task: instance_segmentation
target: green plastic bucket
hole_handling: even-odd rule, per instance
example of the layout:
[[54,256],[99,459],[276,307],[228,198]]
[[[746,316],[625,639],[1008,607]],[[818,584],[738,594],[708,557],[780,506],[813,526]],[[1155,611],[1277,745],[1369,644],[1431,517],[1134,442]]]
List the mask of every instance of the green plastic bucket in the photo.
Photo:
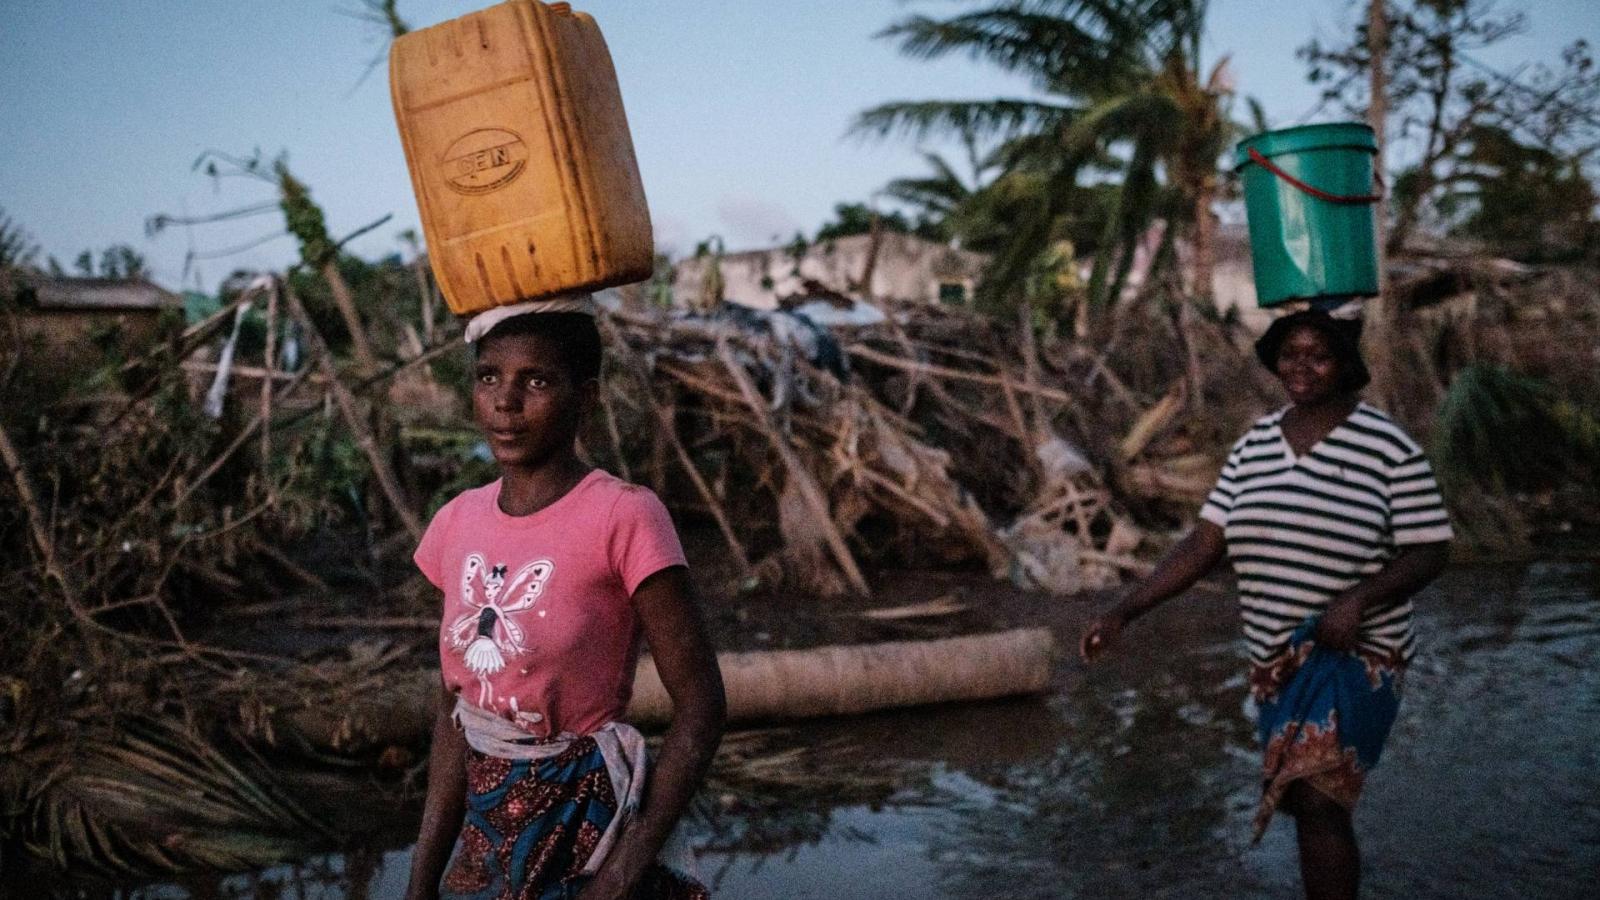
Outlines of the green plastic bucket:
[[1377,197],[1373,168],[1377,145],[1372,128],[1361,123],[1332,123],[1265,132],[1240,141],[1236,149],[1236,166],[1243,183],[1258,304],[1265,307],[1291,300],[1374,295],[1379,291],[1374,220]]

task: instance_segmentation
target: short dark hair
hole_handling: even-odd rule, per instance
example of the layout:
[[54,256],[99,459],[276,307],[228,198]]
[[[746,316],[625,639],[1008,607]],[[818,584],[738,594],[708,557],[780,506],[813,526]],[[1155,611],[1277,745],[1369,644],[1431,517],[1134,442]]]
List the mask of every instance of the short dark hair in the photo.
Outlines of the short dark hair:
[[475,342],[476,354],[481,356],[484,349],[491,341],[510,336],[536,336],[548,339],[560,350],[563,365],[578,383],[600,377],[603,353],[601,337],[593,315],[576,312],[533,312],[513,316],[498,323]]
[[1358,348],[1362,325],[1360,319],[1336,319],[1324,310],[1307,309],[1276,319],[1255,345],[1255,352],[1261,363],[1276,375],[1276,366],[1283,344],[1296,329],[1305,328],[1316,331],[1326,339],[1339,367],[1339,386],[1342,391],[1357,392],[1371,382],[1371,376]]

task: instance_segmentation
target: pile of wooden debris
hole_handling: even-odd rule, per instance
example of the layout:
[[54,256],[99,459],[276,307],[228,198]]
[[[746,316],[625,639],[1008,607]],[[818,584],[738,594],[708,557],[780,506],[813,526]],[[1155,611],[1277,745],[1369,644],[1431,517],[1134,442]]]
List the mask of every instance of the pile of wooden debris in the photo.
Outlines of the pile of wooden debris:
[[1063,593],[1105,586],[1141,564],[1133,555],[1143,536],[1131,512],[1155,500],[1194,504],[1213,479],[1218,462],[1181,431],[1188,390],[1180,376],[1160,400],[1148,406],[1085,346],[1059,340],[1041,345],[1027,319],[1012,327],[958,308],[900,304],[871,324],[820,326],[803,314],[726,309],[704,316],[614,305],[602,319],[612,366],[602,393],[603,421],[589,440],[590,455],[625,477],[651,484],[677,509],[715,519],[731,556],[746,574],[796,582],[824,594],[869,592],[862,564],[977,566],[1028,587]]

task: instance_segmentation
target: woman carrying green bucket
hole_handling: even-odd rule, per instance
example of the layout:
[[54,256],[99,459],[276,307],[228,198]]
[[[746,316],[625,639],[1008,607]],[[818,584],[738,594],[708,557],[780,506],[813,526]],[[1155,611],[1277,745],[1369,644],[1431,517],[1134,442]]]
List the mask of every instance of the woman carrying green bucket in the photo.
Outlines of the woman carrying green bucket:
[[1376,765],[1397,712],[1404,673],[1415,651],[1411,597],[1434,579],[1446,563],[1452,531],[1431,467],[1419,446],[1383,413],[1359,398],[1370,378],[1358,349],[1360,320],[1344,316],[1377,287],[1372,220],[1372,134],[1364,125],[1309,127],[1261,135],[1240,144],[1260,303],[1315,300],[1311,307],[1277,319],[1256,344],[1257,357],[1281,381],[1291,404],[1261,418],[1234,445],[1193,530],[1111,610],[1086,628],[1080,649],[1086,661],[1098,658],[1136,618],[1186,590],[1227,556],[1238,577],[1242,625],[1250,656],[1250,684],[1264,756],[1255,833],[1257,841],[1278,808],[1294,815],[1304,888],[1310,898],[1352,898],[1358,894],[1360,859],[1351,817],[1368,772]]
[[1354,299],[1377,294],[1379,284],[1374,215],[1380,198],[1373,162],[1377,146],[1372,128],[1355,122],[1305,126],[1263,133],[1240,142],[1236,151],[1236,166],[1244,191],[1258,304],[1264,308],[1294,301],[1308,301],[1311,307],[1332,311]]

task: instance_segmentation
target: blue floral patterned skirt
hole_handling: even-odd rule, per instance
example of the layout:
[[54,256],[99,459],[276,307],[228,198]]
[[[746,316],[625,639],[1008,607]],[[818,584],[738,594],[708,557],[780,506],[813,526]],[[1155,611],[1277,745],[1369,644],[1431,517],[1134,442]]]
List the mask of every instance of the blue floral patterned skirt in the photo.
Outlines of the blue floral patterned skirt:
[[[576,896],[587,879],[581,872],[618,806],[602,753],[593,738],[578,738],[559,755],[537,760],[505,760],[468,748],[466,813],[463,827],[441,884],[441,897],[454,900],[555,900]],[[652,868],[636,897],[699,900],[710,896],[703,886],[658,865]]]
[[1351,811],[1357,803],[1367,772],[1377,765],[1398,709],[1404,665],[1398,657],[1338,651],[1317,647],[1313,639],[1319,619],[1314,617],[1301,625],[1292,636],[1287,651],[1270,665],[1256,668],[1250,681],[1259,706],[1258,735],[1264,748],[1263,795],[1255,820],[1255,840],[1259,840],[1289,785],[1299,779]]

